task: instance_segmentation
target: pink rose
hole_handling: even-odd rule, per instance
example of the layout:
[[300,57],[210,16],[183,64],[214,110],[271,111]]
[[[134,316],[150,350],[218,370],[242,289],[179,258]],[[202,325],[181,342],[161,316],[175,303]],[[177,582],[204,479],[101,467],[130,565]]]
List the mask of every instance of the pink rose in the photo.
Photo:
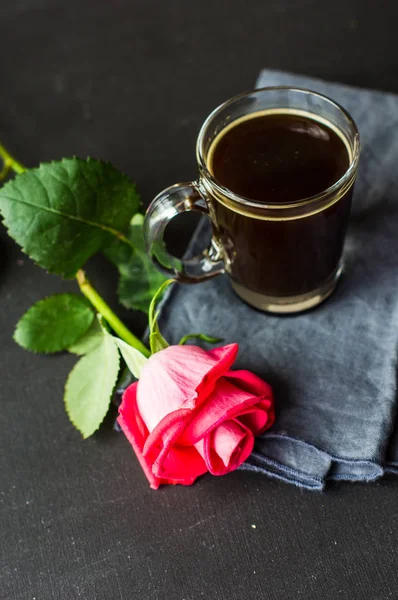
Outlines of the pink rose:
[[274,423],[274,407],[271,387],[249,371],[229,371],[238,353],[238,344],[231,344],[226,346],[207,351],[195,346],[171,346],[153,355],[143,367],[139,381],[129,386],[125,392],[120,408],[118,421],[134,449],[151,487],[157,489],[159,485],[168,483],[190,485],[199,476],[208,471],[214,475],[222,475],[234,470],[247,459],[253,448],[255,438]]

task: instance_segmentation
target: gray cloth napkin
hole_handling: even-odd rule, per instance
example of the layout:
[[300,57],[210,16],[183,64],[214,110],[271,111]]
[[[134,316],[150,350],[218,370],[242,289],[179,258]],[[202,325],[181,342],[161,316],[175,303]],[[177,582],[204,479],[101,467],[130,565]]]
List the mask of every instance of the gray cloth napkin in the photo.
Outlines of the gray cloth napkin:
[[[398,95],[354,88],[307,77],[272,71],[261,71],[256,87],[279,85],[304,87],[323,93],[340,103],[352,114],[359,128],[363,147],[345,251],[345,271],[337,290],[329,300],[311,312],[296,316],[274,316],[261,313],[247,306],[235,296],[225,275],[202,284],[174,286],[163,304],[160,323],[163,333],[174,344],[185,334],[199,331],[224,338],[224,343],[239,342],[240,350],[236,367],[252,370],[273,386],[276,400],[277,418],[274,427],[257,440],[254,451],[241,468],[262,473],[311,489],[322,489],[327,479],[371,481],[390,471],[398,472],[398,436],[395,424],[398,329]],[[201,225],[192,244],[199,249],[203,248],[206,226]]]

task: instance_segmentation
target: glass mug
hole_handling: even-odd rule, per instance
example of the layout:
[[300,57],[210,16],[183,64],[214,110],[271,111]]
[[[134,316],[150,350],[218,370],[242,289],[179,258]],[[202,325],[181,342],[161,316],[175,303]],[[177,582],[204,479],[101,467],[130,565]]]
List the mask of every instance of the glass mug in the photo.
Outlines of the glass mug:
[[[145,216],[144,233],[148,253],[156,265],[164,272],[178,281],[186,283],[201,282],[222,273],[227,273],[234,290],[241,299],[258,309],[275,313],[299,312],[313,307],[327,298],[334,290],[342,269],[342,254],[350,209],[353,186],[357,173],[360,147],[358,130],[353,120],[345,110],[333,101],[317,93],[303,89],[283,87],[270,87],[256,90],[233,98],[214,110],[204,122],[197,140],[196,153],[200,177],[194,182],[176,184],[163,191],[152,201]],[[319,193],[291,202],[272,202],[272,193],[266,204],[241,196],[218,182],[212,173],[209,163],[209,152],[215,139],[232,124],[255,113],[262,115],[285,114],[300,116],[322,124],[335,132],[344,143],[348,154],[348,166],[340,179]],[[212,238],[209,246],[199,255],[189,259],[179,259],[169,253],[164,242],[165,229],[172,218],[186,211],[198,211],[209,216],[212,224]]]

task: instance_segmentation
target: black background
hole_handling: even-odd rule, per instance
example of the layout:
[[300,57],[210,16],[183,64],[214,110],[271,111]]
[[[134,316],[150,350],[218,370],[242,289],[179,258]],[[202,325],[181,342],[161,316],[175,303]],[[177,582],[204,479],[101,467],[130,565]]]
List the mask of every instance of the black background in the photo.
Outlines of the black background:
[[[223,478],[204,477],[192,488],[172,487],[151,491],[125,438],[112,431],[110,419],[98,434],[84,442],[68,422],[62,402],[64,380],[76,359],[70,356],[40,357],[25,352],[12,341],[13,325],[30,304],[47,294],[76,287],[34,267],[1,230],[0,315],[1,372],[0,535],[0,600],[96,599],[103,600],[158,599],[165,600],[227,599],[386,600],[398,598],[397,554],[398,482],[388,478],[374,484],[331,485],[322,495],[246,473],[235,473]],[[261,67],[280,68],[348,83],[398,92],[398,58],[396,37],[398,2],[354,0],[327,2],[311,0],[214,1],[95,0],[3,0],[0,5],[0,138],[25,165],[76,154],[110,160],[135,180],[146,204],[163,186],[195,177],[194,141],[202,121],[212,108],[235,93],[251,88]],[[115,273],[102,259],[96,259],[87,267],[93,282],[116,308]],[[137,331],[142,325],[142,318],[118,308],[119,314]],[[186,240],[187,228],[178,231]]]

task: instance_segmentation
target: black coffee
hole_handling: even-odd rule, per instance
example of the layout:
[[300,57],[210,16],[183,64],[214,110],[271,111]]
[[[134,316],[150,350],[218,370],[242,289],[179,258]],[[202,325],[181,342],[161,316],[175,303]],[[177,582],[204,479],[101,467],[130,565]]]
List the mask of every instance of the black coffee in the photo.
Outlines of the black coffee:
[[[346,144],[332,128],[311,118],[292,113],[265,114],[258,113],[225,130],[214,141],[209,151],[208,164],[215,179],[225,187],[245,198],[258,203],[294,203],[324,191],[340,179],[349,166],[350,159]],[[248,213],[236,211],[215,199],[212,203],[216,234],[229,254],[231,263],[228,269],[233,280],[251,290],[269,296],[279,297],[302,295],[317,289],[333,276],[339,266],[350,207],[352,187],[343,196],[320,212],[294,220],[278,221],[254,218]]]
[[211,171],[218,182],[239,195],[254,201],[268,203],[293,202],[309,197],[325,190],[341,178],[349,166],[349,158],[346,146],[341,137],[328,126],[307,117],[293,114],[271,114],[245,119],[229,129],[217,139],[209,157]]

